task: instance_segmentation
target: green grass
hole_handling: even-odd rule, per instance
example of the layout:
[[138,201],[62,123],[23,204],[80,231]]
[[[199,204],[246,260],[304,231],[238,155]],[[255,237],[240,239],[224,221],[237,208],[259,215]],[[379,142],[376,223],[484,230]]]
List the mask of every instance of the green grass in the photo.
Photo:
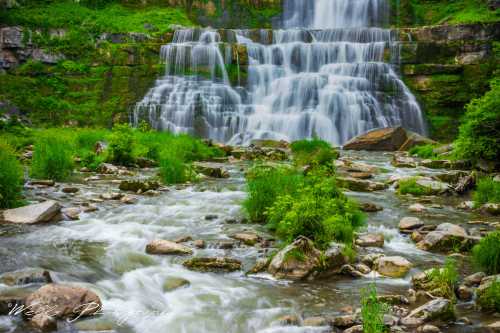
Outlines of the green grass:
[[386,331],[386,328],[384,324],[384,316],[389,310],[388,305],[379,301],[377,297],[377,293],[376,286],[373,284],[366,289],[362,289],[361,294],[361,313],[363,328],[363,333],[382,333]]
[[455,299],[455,295],[454,290],[458,282],[459,276],[456,266],[456,261],[447,257],[443,268],[435,268],[430,271],[427,276],[428,281],[426,285],[426,289],[430,291],[434,296],[444,297],[450,299]]
[[185,155],[182,150],[181,151],[177,145],[172,147],[166,148],[161,152],[160,157],[159,163],[160,167],[160,177],[164,183],[169,184],[173,184],[182,183],[187,181],[193,179],[193,174],[190,168],[185,161]]
[[23,169],[17,159],[13,149],[0,139],[0,208],[4,209],[7,208],[12,208],[18,206],[21,202],[21,197],[23,181]]
[[63,138],[55,136],[41,136],[35,143],[31,169],[31,177],[39,179],[48,179],[62,181],[66,179],[71,175],[73,168],[73,164],[70,147],[68,146],[68,142]]
[[481,239],[479,243],[473,247],[472,252],[472,256],[474,265],[479,269],[483,271],[488,274],[500,274],[500,231],[496,231],[488,234],[488,235]]
[[477,182],[476,189],[473,194],[474,205],[478,207],[486,203],[500,203],[500,182],[496,181],[489,177],[484,177],[486,178],[482,178]]
[[257,165],[247,175],[247,184],[248,198],[244,201],[243,206],[249,216],[250,220],[254,222],[262,222],[266,221],[266,212],[275,202],[279,195],[294,194],[302,184],[303,178],[300,174],[295,171],[288,168],[282,167],[277,168]]
[[409,194],[416,196],[419,196],[426,195],[430,194],[430,191],[424,187],[417,184],[417,179],[415,178],[411,178],[409,179],[402,180],[399,182],[399,186],[397,192],[397,193],[402,195]]
[[434,150],[436,147],[436,145],[426,144],[428,145],[422,145],[416,146],[410,149],[409,152],[411,155],[420,157],[421,158],[430,159],[438,157]]
[[478,294],[477,303],[481,308],[482,310],[500,312],[500,282],[497,278],[497,280],[493,281],[490,286],[488,286],[479,296]]
[[334,159],[338,158],[338,152],[334,149],[331,146],[328,142],[318,139],[314,139],[310,140],[302,140],[296,141],[291,144],[291,148],[294,158],[295,163],[298,165],[312,165],[310,166],[327,165],[333,167],[332,163]]

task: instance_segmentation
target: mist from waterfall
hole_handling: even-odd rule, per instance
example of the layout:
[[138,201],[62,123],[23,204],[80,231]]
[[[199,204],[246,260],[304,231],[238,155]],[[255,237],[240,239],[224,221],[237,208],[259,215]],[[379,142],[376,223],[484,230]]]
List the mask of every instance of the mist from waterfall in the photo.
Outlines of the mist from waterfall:
[[[161,56],[166,65],[166,73],[135,108],[133,120],[136,125],[142,119],[147,119],[154,128],[179,133],[188,133],[232,144],[248,144],[254,139],[281,139],[289,141],[306,138],[319,137],[339,146],[353,137],[374,128],[401,125],[416,132],[425,133],[425,127],[421,111],[414,97],[397,75],[397,32],[377,27],[383,25],[387,16],[387,7],[384,0],[289,0],[284,3],[283,23],[284,29],[272,30],[238,30],[186,29],[175,31],[173,42],[162,47]],[[231,66],[238,68],[237,83],[241,83],[238,53],[232,48],[235,44],[245,45],[248,55],[248,76],[245,83],[231,85],[228,70]]]

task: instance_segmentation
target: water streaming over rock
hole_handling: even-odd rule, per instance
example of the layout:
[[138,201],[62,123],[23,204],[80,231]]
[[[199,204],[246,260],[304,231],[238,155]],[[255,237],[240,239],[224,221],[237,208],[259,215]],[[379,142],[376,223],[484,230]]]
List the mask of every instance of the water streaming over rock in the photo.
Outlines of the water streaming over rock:
[[133,121],[136,125],[145,118],[154,128],[178,133],[185,132],[233,144],[248,144],[252,139],[263,138],[294,140],[305,138],[320,137],[334,144],[341,145],[351,138],[370,129],[399,125],[420,133],[426,132],[421,111],[413,95],[399,78],[396,70],[398,57],[397,32],[377,27],[384,24],[388,11],[384,0],[319,0],[315,1],[289,0],[284,3],[283,23],[284,29],[270,30],[235,30],[185,29],[176,31],[172,43],[162,46],[161,57],[166,64],[166,75],[160,78],[134,110]]

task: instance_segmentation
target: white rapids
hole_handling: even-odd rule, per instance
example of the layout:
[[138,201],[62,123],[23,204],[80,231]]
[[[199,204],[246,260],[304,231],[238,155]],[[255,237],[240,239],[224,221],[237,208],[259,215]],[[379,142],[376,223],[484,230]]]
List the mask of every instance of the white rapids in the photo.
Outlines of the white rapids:
[[[142,120],[147,120],[154,128],[178,133],[185,132],[233,144],[248,144],[254,139],[282,139],[290,141],[305,138],[319,137],[339,146],[353,137],[371,129],[399,125],[420,133],[426,132],[422,113],[416,100],[397,74],[398,49],[397,32],[381,28],[387,15],[387,7],[384,0],[320,0],[316,1],[287,0],[284,6],[283,30],[240,30],[184,29],[176,31],[172,43],[162,46],[161,57],[166,65],[166,73],[136,106],[133,115],[133,121],[136,125]],[[242,83],[242,71],[237,52],[233,52],[234,45],[245,46],[248,58],[247,79]],[[229,70],[237,78],[231,80]]]

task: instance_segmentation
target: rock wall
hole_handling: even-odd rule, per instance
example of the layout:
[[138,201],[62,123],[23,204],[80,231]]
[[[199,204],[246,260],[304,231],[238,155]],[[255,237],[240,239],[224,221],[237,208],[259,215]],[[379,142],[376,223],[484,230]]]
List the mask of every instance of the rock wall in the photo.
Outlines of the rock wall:
[[451,25],[400,29],[400,36],[401,41],[400,50],[401,69],[404,80],[419,100],[428,118],[433,138],[441,140],[451,140],[456,135],[460,118],[464,111],[464,107],[471,99],[479,97],[485,93],[489,87],[488,83],[500,61],[494,51],[494,42],[500,40],[500,23],[487,24]]

